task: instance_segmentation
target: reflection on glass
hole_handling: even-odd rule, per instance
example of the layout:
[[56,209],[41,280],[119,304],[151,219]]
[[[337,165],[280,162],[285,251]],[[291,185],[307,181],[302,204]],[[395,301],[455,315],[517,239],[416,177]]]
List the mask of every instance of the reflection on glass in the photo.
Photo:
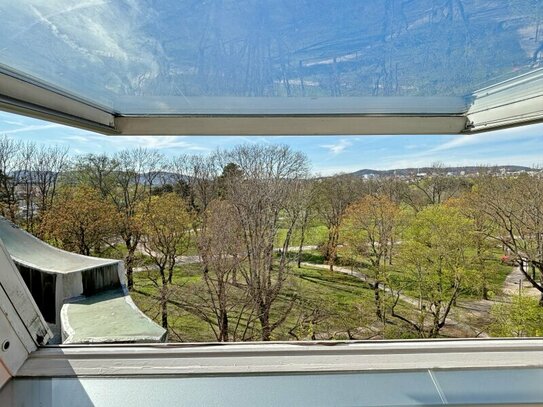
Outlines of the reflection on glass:
[[300,97],[423,96],[465,96],[489,83],[495,83],[538,67],[540,63],[541,39],[540,27],[541,3],[527,0],[486,2],[472,0],[403,2],[399,1],[318,0],[272,1],[235,0],[217,1],[90,1],[75,5],[70,1],[57,0],[44,2],[3,2],[0,6],[4,23],[0,29],[0,63],[124,113],[167,113],[206,109],[206,102],[193,97]]

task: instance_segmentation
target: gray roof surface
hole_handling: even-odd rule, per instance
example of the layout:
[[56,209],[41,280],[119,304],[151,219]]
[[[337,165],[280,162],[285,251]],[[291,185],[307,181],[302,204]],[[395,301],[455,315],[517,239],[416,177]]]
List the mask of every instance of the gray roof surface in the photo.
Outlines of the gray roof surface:
[[140,311],[129,296],[124,294],[122,290],[109,290],[78,301],[64,304],[61,311],[62,325],[67,337],[62,343],[66,344],[83,343],[157,342],[165,340],[166,331]]
[[119,262],[118,260],[104,259],[85,256],[58,249],[44,242],[15,225],[3,217],[0,217],[0,237],[12,258],[17,263],[43,271],[62,273],[68,273],[90,269],[106,265],[114,264]]

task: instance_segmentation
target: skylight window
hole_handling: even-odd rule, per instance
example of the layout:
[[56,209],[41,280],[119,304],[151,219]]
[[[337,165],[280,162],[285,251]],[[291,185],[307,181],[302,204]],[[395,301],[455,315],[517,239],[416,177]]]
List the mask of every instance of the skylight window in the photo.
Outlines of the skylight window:
[[[396,405],[541,402],[543,343],[539,338],[543,321],[542,247],[543,171],[529,162],[542,149],[536,126],[524,137],[496,146],[506,132],[478,138],[473,133],[543,122],[541,1],[426,0],[414,1],[388,0],[225,0],[219,1],[85,0],[76,4],[67,0],[0,0],[0,109],[109,135],[250,135],[249,143],[226,148],[202,148],[190,139],[117,138],[117,146],[95,143],[101,136],[89,133],[71,134],[52,146],[12,137],[38,128],[61,132],[59,125],[30,125],[3,119],[9,130],[0,141],[0,405],[88,405],[173,403],[261,405]],[[354,146],[358,135],[430,135],[423,151],[407,156],[407,143],[379,162],[379,170],[346,167],[348,155],[357,167],[366,156],[380,157],[384,148]],[[300,149],[255,135],[342,135],[342,139],[311,139],[307,146],[328,151],[318,159],[329,174],[311,172],[309,159]],[[437,154],[456,162],[452,168],[426,159]],[[443,135],[464,134],[440,144],[434,140]],[[184,151],[160,151],[147,148],[167,145]],[[486,161],[497,166],[467,165]]]

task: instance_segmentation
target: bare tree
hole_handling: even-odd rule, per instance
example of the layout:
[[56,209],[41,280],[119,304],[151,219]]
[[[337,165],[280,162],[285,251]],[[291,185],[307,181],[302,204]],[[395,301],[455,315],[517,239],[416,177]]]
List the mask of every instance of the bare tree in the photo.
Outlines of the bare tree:
[[102,196],[112,202],[120,215],[119,234],[127,250],[124,260],[127,274],[127,282],[130,289],[133,285],[133,271],[136,251],[140,240],[140,234],[139,225],[135,221],[136,207],[142,202],[148,202],[151,196],[151,191],[165,167],[163,156],[156,151],[142,148],[124,150],[111,157],[105,154],[96,155],[90,154],[79,157],[75,164],[75,182],[85,184],[99,191]]
[[248,318],[250,307],[247,295],[237,282],[235,276],[245,260],[242,231],[235,209],[231,204],[223,200],[216,200],[209,204],[198,242],[199,252],[202,260],[203,276],[203,285],[193,292],[193,297],[197,297],[197,301],[185,301],[186,307],[201,317],[209,325],[218,341],[223,342],[229,341],[232,333],[234,339],[244,318],[246,326],[252,319]]
[[74,163],[74,178],[73,182],[79,184],[84,184],[100,192],[103,198],[109,198],[115,189],[114,184],[114,173],[118,170],[119,164],[116,160],[105,154],[88,154],[86,155],[78,156]]
[[360,180],[350,175],[337,175],[337,176],[326,178],[319,180],[316,187],[318,196],[317,201],[317,206],[319,214],[327,226],[328,232],[328,238],[324,250],[324,256],[330,266],[330,270],[333,271],[333,267],[337,259],[337,250],[339,242],[339,237],[341,220],[348,206],[353,202],[361,195],[360,188]]
[[135,221],[136,207],[142,202],[148,202],[151,196],[151,189],[165,167],[163,156],[156,151],[143,148],[130,150],[125,150],[115,155],[114,160],[117,166],[113,173],[113,190],[109,192],[110,197],[121,215],[120,234],[127,250],[125,261],[128,287],[133,288],[133,271],[136,251],[141,237],[139,225]]
[[185,185],[188,187],[188,198],[191,206],[199,214],[203,214],[212,200],[217,196],[217,181],[218,173],[220,168],[217,154],[213,154],[209,156],[199,156],[181,155],[174,158],[170,163],[170,168],[175,181],[178,186]]
[[33,232],[34,227],[35,201],[36,196],[34,188],[35,179],[35,175],[33,171],[33,166],[36,155],[37,146],[31,142],[21,143],[21,148],[18,153],[18,168],[15,172],[14,176],[20,185],[22,199],[24,202],[24,210],[22,222],[24,226],[28,231]]
[[69,164],[68,148],[62,148],[58,146],[42,146],[34,152],[35,154],[31,162],[31,171],[33,189],[35,189],[36,203],[37,208],[40,214],[44,213],[51,207],[56,196],[60,177]]
[[415,211],[419,211],[428,205],[434,205],[443,203],[448,199],[456,196],[462,191],[468,189],[469,185],[466,181],[458,177],[448,176],[443,163],[434,163],[429,170],[430,174],[422,178],[416,177],[413,183],[413,187],[407,190],[404,199]]
[[274,246],[280,225],[281,212],[294,201],[300,198],[300,184],[308,175],[308,160],[303,154],[294,152],[285,146],[273,146],[243,145],[222,154],[223,168],[228,164],[235,164],[240,171],[239,176],[227,177],[225,181],[225,197],[231,204],[235,210],[242,229],[242,239],[247,260],[242,263],[241,272],[261,326],[261,339],[265,341],[270,340],[273,331],[285,321],[291,309],[292,305],[275,317],[272,322],[272,311],[288,277],[289,271],[287,251],[297,217],[285,225],[287,230],[278,259],[275,259]]
[[317,189],[313,180],[308,180],[301,184],[300,198],[297,202],[299,206],[294,206],[291,211],[294,216],[299,216],[298,228],[300,237],[297,256],[297,267],[301,268],[302,257],[306,236],[307,230],[310,226],[313,219],[314,220],[317,214]]
[[543,179],[541,174],[533,176],[524,174],[517,177],[500,178],[496,176],[489,175],[480,179],[471,197],[473,206],[479,210],[494,223],[495,227],[485,229],[488,236],[501,244],[511,256],[532,286],[542,293],[540,303],[543,307]]
[[0,138],[0,196],[2,205],[0,209],[2,216],[6,217],[15,222],[18,209],[17,188],[20,184],[21,178],[19,174],[20,166],[21,151],[23,147],[23,143],[10,138],[5,135]]

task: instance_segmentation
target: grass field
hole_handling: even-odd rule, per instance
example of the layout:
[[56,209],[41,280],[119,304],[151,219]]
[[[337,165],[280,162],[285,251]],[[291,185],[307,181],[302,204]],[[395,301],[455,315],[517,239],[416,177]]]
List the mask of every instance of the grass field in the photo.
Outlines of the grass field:
[[[352,276],[323,269],[306,266],[299,269],[295,267],[296,252],[289,255],[293,261],[291,274],[272,312],[272,323],[295,299],[295,304],[284,324],[275,330],[272,336],[272,340],[343,339],[392,338],[410,338],[416,336],[405,323],[390,317],[385,328],[375,317],[374,290],[367,284]],[[217,341],[209,321],[204,321],[201,314],[185,304],[204,303],[210,299],[205,296],[201,265],[189,264],[175,268],[173,279],[175,291],[170,297],[169,306],[170,340],[196,342]],[[152,318],[160,324],[160,305],[158,297],[158,271],[135,273],[135,289],[132,293],[135,303]],[[491,297],[500,293],[506,277],[511,271],[511,267],[500,263],[500,252],[496,249],[486,261],[486,284]],[[240,340],[239,332],[248,331],[247,340],[259,340],[258,323],[255,319],[250,323],[249,307],[241,311],[235,303],[229,313],[230,325],[238,324],[235,339]],[[323,225],[309,227],[303,244],[307,246],[319,245],[326,240],[327,231]],[[481,281],[474,281],[462,290],[459,300],[474,301],[482,298]],[[302,256],[302,261],[307,263],[324,264],[324,258],[319,250],[306,250]],[[412,306],[400,301],[396,311],[416,321],[415,311]],[[400,278],[403,270],[398,256],[389,270],[392,280]],[[354,270],[371,275],[368,260],[360,258],[355,261]],[[340,247],[337,265],[352,266]],[[416,297],[419,293],[403,286],[403,294]],[[300,244],[300,235],[292,236],[291,247]],[[277,239],[279,243],[285,236],[286,230],[280,229]],[[150,264],[144,255],[139,261],[143,264]],[[191,244],[190,255],[196,252],[195,246]],[[455,331],[452,336],[463,335]],[[444,328],[444,336],[450,335]]]
[[[305,233],[304,240],[304,246],[310,246],[319,245],[325,242],[327,238],[327,228],[323,225],[316,226],[312,226],[308,227]],[[276,246],[278,247],[282,245],[286,236],[287,230],[285,229],[279,229],[278,233],[276,237]],[[291,238],[290,246],[299,246],[301,238],[301,233],[298,231],[296,231]]]
[[[349,339],[348,331],[357,339],[373,337],[371,326],[375,321],[375,309],[373,301],[373,292],[368,285],[353,277],[339,273],[332,273],[326,270],[303,267],[299,269],[294,268],[287,287],[277,302],[276,309],[283,310],[287,308],[292,298],[296,297],[297,301],[284,325],[276,330],[273,336],[273,340],[312,339]],[[216,339],[209,325],[196,315],[176,305],[174,300],[169,305],[171,332],[169,339],[187,341],[215,341]],[[148,315],[156,321],[160,322],[160,310],[157,295],[157,287],[152,281],[159,276],[156,271],[137,273],[135,277],[135,291],[132,292],[132,296],[137,305]],[[187,297],[188,302],[195,291],[190,288],[197,287],[201,280],[199,264],[181,266],[175,270],[173,281]],[[399,326],[390,328],[399,331],[403,329]],[[272,314],[272,320],[278,316]]]

